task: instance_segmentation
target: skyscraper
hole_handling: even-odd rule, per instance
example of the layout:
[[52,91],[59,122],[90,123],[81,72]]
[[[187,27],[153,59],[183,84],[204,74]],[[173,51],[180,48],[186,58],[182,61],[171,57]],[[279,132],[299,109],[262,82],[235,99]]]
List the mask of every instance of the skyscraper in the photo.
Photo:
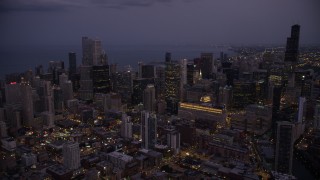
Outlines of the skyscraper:
[[110,92],[111,90],[111,86],[109,72],[109,66],[107,65],[102,65],[100,66],[93,66],[92,69],[92,74],[93,88],[93,92],[96,93],[105,93],[105,94]]
[[72,80],[73,77],[76,72],[77,65],[76,60],[76,53],[72,52],[70,52],[69,55],[69,80]]
[[93,65],[92,48],[92,40],[87,37],[82,37],[82,65],[87,66]]
[[155,146],[157,138],[157,120],[156,115],[147,111],[142,111],[141,114],[141,132],[142,144],[142,148],[148,149],[152,149]]
[[133,80],[132,95],[132,104],[136,105],[143,102],[143,92],[146,88],[148,84],[154,84],[154,79],[152,78],[138,78]]
[[122,117],[121,132],[121,136],[126,139],[132,139],[132,128],[133,122],[132,124],[131,118],[130,116],[126,116],[128,115],[124,113],[123,112]]
[[168,147],[172,148],[175,152],[175,153],[179,153],[180,149],[180,133],[177,131],[174,130],[167,133],[167,143]]
[[75,142],[69,142],[63,145],[63,163],[66,168],[74,170],[79,168],[80,166],[80,153],[79,144]]
[[92,40],[92,53],[93,65],[98,65],[99,61],[99,60],[101,57],[102,52],[100,51],[102,51],[101,46],[101,41],[99,40]]
[[80,69],[80,89],[78,90],[80,97],[80,99],[87,100],[91,100],[93,97],[93,82],[91,77],[92,71],[92,66],[81,66]]
[[314,128],[316,129],[320,129],[320,101],[318,100],[317,99],[317,103],[315,107],[314,118]]
[[33,105],[32,88],[30,85],[21,83],[21,94],[23,94],[22,99],[22,111],[23,125],[28,127],[32,126],[34,117]]
[[171,53],[170,52],[166,52],[165,57],[165,61],[166,63],[171,62]]
[[143,101],[144,109],[148,111],[153,112],[155,111],[155,100],[156,102],[155,95],[155,88],[153,84],[148,84],[143,93]]
[[177,100],[181,99],[180,98],[180,78],[181,80],[180,73],[180,65],[174,62],[168,62],[166,63],[165,74],[165,98],[168,99],[173,98]]
[[294,135],[294,126],[295,125],[290,122],[286,121],[279,121],[281,122],[277,122],[277,133],[276,140],[275,161],[275,171],[282,173],[288,174],[292,174],[292,165],[293,155]]
[[212,78],[213,68],[214,63],[213,62],[213,54],[211,53],[201,53],[200,61],[198,65],[199,66],[202,73],[202,78],[204,79],[208,79]]
[[299,45],[299,39],[300,29],[300,25],[296,24],[291,27],[291,36],[287,38],[287,42],[285,54],[285,62],[296,62],[298,61]]
[[102,44],[100,40],[94,40],[87,37],[82,37],[82,52],[83,54],[82,65],[86,66],[99,65],[106,65],[107,63],[107,58],[106,54],[102,51]]

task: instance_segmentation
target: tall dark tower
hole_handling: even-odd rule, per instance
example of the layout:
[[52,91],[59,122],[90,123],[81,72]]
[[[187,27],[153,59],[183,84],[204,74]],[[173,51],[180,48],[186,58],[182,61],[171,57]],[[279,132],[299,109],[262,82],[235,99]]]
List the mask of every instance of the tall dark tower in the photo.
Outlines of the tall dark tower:
[[171,62],[171,53],[170,52],[166,52],[165,57],[165,62]]
[[291,27],[291,37],[288,37],[287,40],[285,56],[285,62],[296,62],[298,61],[299,43],[300,27],[301,26],[296,24]]
[[73,76],[76,72],[76,53],[72,52],[70,52],[69,55],[69,79],[71,80]]

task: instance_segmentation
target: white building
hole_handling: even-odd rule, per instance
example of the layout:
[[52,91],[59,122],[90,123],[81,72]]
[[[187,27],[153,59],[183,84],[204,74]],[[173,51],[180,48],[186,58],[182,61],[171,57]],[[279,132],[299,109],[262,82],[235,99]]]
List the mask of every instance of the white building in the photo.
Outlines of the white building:
[[80,152],[79,143],[69,142],[63,145],[63,151],[62,149],[63,155],[63,162],[64,166],[70,169],[74,170],[79,168],[81,164],[80,163]]

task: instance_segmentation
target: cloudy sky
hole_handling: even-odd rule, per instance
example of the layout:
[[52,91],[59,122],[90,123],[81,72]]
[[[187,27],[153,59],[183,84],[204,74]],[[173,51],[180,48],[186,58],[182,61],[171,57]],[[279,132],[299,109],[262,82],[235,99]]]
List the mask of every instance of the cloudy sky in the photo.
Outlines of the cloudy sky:
[[56,45],[65,44],[79,44],[81,37],[85,35],[103,40],[104,44],[127,44],[131,45],[138,44],[218,44],[223,43],[246,44],[269,43],[285,43],[290,33],[290,26],[297,23],[301,25],[301,43],[320,43],[320,0],[315,0],[0,0],[0,32],[1,38],[0,45],[8,47],[18,45],[27,46],[52,44]]

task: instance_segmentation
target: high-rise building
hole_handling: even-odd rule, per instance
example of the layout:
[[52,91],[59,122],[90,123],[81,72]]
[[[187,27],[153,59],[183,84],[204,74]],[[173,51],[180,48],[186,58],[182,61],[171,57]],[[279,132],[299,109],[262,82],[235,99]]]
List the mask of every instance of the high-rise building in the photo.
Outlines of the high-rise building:
[[155,146],[157,139],[157,120],[156,115],[147,111],[142,111],[141,114],[141,132],[142,144],[142,148],[149,149],[155,148],[153,147]]
[[94,40],[87,37],[82,37],[82,52],[83,54],[82,65],[86,66],[99,65],[106,65],[107,63],[107,55],[102,50],[102,44],[100,40]]
[[61,73],[63,74],[59,75],[59,86],[61,86],[68,81],[68,77],[65,73]]
[[73,80],[74,73],[75,75],[76,73],[77,64],[76,59],[76,53],[72,52],[70,52],[69,55],[69,80]]
[[39,112],[48,111],[52,113],[54,112],[54,95],[52,87],[50,81],[46,81],[42,80],[42,82],[41,80],[39,86],[37,89],[37,94],[38,94],[40,99],[39,100],[39,108],[38,110]]
[[131,118],[130,116],[126,116],[128,115],[124,113],[123,112],[122,117],[121,132],[121,136],[126,139],[132,139],[132,128],[133,122],[132,124]]
[[74,99],[73,98],[73,86],[71,81],[66,81],[68,82],[65,82],[61,88],[62,90],[63,96],[63,100],[65,104],[68,100]]
[[7,127],[5,122],[1,120],[0,121],[0,138],[8,137],[7,136]]
[[246,106],[250,104],[254,104],[256,99],[255,93],[255,85],[257,85],[253,82],[249,82],[237,81],[235,83],[234,81],[233,92],[233,107],[236,108],[245,108]]
[[181,78],[180,85],[180,100],[183,101],[184,89],[184,85],[188,84],[187,83],[187,66],[188,60],[186,59],[181,59],[180,62],[180,80]]
[[91,100],[93,97],[93,83],[91,75],[92,75],[92,66],[81,66],[80,69],[80,89],[78,90],[80,98],[80,99],[85,100]]
[[106,94],[110,92],[111,90],[110,78],[109,73],[109,66],[107,65],[103,65],[99,66],[93,66],[92,69],[92,73],[93,91],[95,93],[104,93]]
[[63,103],[64,105],[63,96],[63,92],[61,88],[59,87],[55,87],[53,88],[54,104],[54,108],[56,112],[62,112],[63,110],[63,106],[64,108]]
[[173,98],[177,100],[181,99],[180,98],[180,78],[181,80],[180,73],[180,65],[174,62],[168,62],[170,63],[166,63],[165,76],[165,98],[168,99]]
[[315,105],[314,120],[314,128],[316,129],[320,129],[320,102],[318,99],[316,106]]
[[275,161],[275,171],[286,174],[292,174],[292,165],[293,155],[294,135],[294,124],[290,122],[286,121],[281,121],[277,122],[277,133],[276,140]]
[[62,152],[63,150],[63,164],[66,168],[74,170],[79,168],[80,166],[80,151],[79,144],[75,142],[69,142],[63,145],[63,147]]
[[92,40],[92,56],[93,62],[92,62],[93,64],[91,65],[98,65],[102,64],[101,59],[102,61],[101,57],[102,59],[102,52],[101,41],[99,40]]
[[301,123],[305,121],[306,107],[306,98],[304,97],[300,97],[299,100],[298,116],[298,120],[297,118],[298,123]]
[[300,25],[296,24],[291,27],[291,36],[287,38],[287,42],[285,54],[285,62],[296,62],[298,61],[299,45],[300,27]]
[[119,72],[112,74],[111,73],[111,77],[112,91],[120,94],[122,98],[123,103],[131,103],[132,93],[133,92],[132,88],[133,84],[133,80],[135,76],[135,73],[130,71],[122,71],[124,72]]
[[200,61],[199,64],[198,64],[202,73],[202,78],[204,79],[208,79],[212,78],[213,68],[214,64],[213,59],[213,54],[211,53],[201,53]]
[[155,66],[151,64],[147,64],[149,65],[142,65],[141,68],[141,77],[144,78],[155,78]]
[[167,133],[167,146],[171,148],[176,152],[174,153],[179,153],[180,149],[180,133],[177,131],[174,130]]
[[138,78],[133,80],[133,84],[132,91],[133,89],[132,96],[132,104],[136,105],[143,102],[143,92],[146,88],[148,84],[154,84],[154,79],[152,78]]
[[10,84],[6,84],[5,87],[5,94],[6,104],[14,104],[21,103],[21,99],[22,97],[21,92],[21,88],[20,84],[15,82],[11,82]]
[[23,125],[27,126],[29,127],[33,125],[34,114],[33,107],[33,106],[32,87],[30,85],[26,84],[21,84],[21,93],[23,94],[22,99],[22,111]]
[[192,86],[196,83],[197,77],[197,72],[199,72],[196,66],[197,65],[195,65],[192,63],[188,63],[187,66],[187,84],[191,86]]
[[153,112],[155,111],[155,105],[156,101],[155,96],[155,88],[153,84],[148,84],[143,93],[143,101],[144,109],[148,111]]
[[172,58],[171,60],[171,53],[170,52],[166,52],[165,57],[165,61],[166,63],[171,62]]
[[87,66],[89,66],[93,65],[92,48],[92,40],[87,37],[82,37],[82,65]]

